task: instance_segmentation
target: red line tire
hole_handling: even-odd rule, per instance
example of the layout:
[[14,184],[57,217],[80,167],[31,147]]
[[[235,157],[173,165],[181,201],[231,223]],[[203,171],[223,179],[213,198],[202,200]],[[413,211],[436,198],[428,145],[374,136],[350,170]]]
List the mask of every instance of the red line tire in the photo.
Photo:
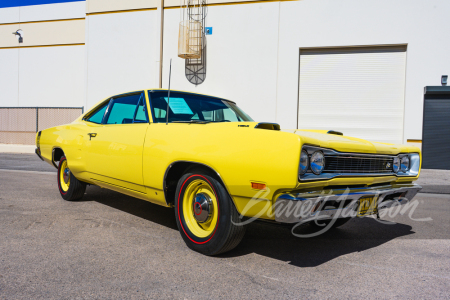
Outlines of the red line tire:
[[[175,196],[175,215],[178,228],[183,239],[189,248],[206,255],[217,255],[234,249],[241,241],[245,233],[245,226],[239,225],[241,221],[238,213],[228,193],[222,184],[213,177],[205,172],[191,171],[193,173],[188,173],[182,176],[178,183]],[[192,182],[202,181],[214,198],[214,211],[217,215],[214,218],[214,226],[208,229],[209,234],[202,236],[197,235],[195,230],[191,230],[192,226],[188,224],[189,220],[185,210],[193,206],[189,203],[187,204],[183,201],[192,201],[188,188]]]

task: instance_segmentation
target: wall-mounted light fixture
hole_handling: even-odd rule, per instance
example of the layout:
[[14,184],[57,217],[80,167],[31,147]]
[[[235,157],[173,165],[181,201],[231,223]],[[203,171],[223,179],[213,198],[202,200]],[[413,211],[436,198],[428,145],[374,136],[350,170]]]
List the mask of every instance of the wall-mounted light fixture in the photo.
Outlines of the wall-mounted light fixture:
[[442,75],[441,78],[441,82],[442,86],[446,86],[447,84],[448,79],[448,75]]
[[23,43],[23,31],[20,29],[18,30],[17,31],[12,33],[13,34],[18,38],[18,42],[21,43]]

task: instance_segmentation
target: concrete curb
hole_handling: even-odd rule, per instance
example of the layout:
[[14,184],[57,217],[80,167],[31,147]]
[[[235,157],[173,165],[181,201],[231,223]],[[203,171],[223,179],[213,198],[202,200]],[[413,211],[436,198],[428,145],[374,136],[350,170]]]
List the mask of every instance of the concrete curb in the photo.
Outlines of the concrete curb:
[[34,145],[30,145],[10,144],[0,144],[0,153],[21,153],[34,154],[36,146]]
[[448,185],[422,185],[423,189],[419,192],[422,193],[441,194],[446,194],[450,195],[450,186]]
[[49,175],[53,175],[57,174],[56,169],[55,172],[51,172],[35,171],[22,170],[4,169],[0,169],[0,172],[7,172],[20,173],[37,174]]

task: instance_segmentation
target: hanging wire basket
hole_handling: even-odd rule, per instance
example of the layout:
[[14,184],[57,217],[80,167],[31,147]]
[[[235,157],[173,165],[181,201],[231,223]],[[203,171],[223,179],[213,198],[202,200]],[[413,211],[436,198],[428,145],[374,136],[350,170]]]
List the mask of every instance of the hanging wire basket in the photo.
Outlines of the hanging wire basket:
[[178,57],[185,59],[197,59],[201,58],[204,45],[204,29],[206,13],[204,0],[181,0],[180,11],[180,18],[178,42]]

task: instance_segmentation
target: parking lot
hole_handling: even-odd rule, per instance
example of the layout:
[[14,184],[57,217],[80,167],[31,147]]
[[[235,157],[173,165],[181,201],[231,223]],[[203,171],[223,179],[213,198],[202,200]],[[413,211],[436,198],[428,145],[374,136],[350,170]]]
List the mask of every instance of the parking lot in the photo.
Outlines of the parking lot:
[[[89,185],[82,201],[66,202],[59,195],[54,168],[41,161],[34,155],[0,154],[0,299],[130,298],[197,299],[269,298],[448,298],[450,289],[450,172],[425,170],[421,182],[425,192],[417,195],[419,205],[411,217],[407,214],[394,217],[395,224],[381,224],[371,217],[352,220],[343,227],[314,238],[302,239],[292,236],[290,228],[260,223],[249,224],[243,242],[233,251],[217,257],[208,257],[192,251],[186,247],[177,229],[173,210]],[[427,221],[416,221],[425,218],[432,218]]]

